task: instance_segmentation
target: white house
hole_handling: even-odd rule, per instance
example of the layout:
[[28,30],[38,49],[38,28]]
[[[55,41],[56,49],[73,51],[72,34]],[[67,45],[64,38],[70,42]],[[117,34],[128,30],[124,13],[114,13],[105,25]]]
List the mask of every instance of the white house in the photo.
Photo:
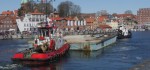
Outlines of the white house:
[[[27,13],[29,14],[25,14],[25,17],[17,19],[16,18],[17,25],[19,29],[19,30],[22,34],[23,31],[32,31],[36,30],[37,26],[37,23],[44,22],[46,22],[46,15],[45,15],[41,13]],[[50,20],[48,17],[47,19],[48,23]]]
[[113,28],[111,29],[118,29],[118,22],[116,21],[111,20],[111,22],[110,22],[105,23]]

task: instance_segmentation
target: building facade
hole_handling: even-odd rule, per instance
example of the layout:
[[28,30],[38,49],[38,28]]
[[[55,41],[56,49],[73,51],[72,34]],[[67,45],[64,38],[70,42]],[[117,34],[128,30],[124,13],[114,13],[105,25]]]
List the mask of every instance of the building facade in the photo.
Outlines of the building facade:
[[110,22],[105,23],[113,28],[111,29],[118,29],[118,24],[120,24],[116,21],[111,20],[111,22]]
[[[20,32],[27,31],[35,31],[37,27],[37,24],[41,22],[46,22],[46,15],[42,14],[43,13],[38,13],[34,12],[34,13],[25,14],[25,17],[23,17],[16,19],[17,25],[19,29]],[[48,21],[50,20],[48,19],[47,19]]]
[[16,31],[17,31],[17,25],[15,20],[16,18],[16,16],[12,15],[0,15],[0,32],[11,31],[11,30]]
[[54,13],[53,17],[48,18],[51,19],[52,19],[55,27],[59,28],[57,29],[65,30],[69,30],[67,31],[72,30],[80,30],[85,28],[86,26],[86,20],[84,19],[80,19],[77,17],[68,17],[64,18],[60,17],[58,13]]
[[150,8],[142,8],[138,10],[137,13],[137,19],[138,23],[143,24],[145,24],[150,23]]
[[81,30],[85,28],[86,26],[86,21],[83,19],[73,18],[75,19],[68,19],[66,20],[67,24],[66,25],[67,27],[65,28],[70,29],[73,30],[71,29],[76,30]]

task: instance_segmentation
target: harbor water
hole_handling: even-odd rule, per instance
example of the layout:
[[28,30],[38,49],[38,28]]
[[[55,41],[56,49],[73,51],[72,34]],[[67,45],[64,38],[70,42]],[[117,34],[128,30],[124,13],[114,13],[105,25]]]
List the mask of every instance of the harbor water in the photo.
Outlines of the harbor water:
[[127,39],[117,40],[118,41],[114,44],[102,50],[90,52],[90,51],[83,52],[79,51],[69,51],[69,53],[63,58],[55,62],[47,64],[48,65],[34,66],[25,66],[20,64],[16,64],[11,61],[11,58],[15,53],[25,49],[29,47],[27,43],[28,40],[26,39],[22,39],[4,40],[0,40],[0,70],[128,70],[133,67],[139,64],[148,60],[150,60],[150,54],[149,56],[150,50],[150,31],[145,31],[141,32],[133,32],[133,35],[131,39]]

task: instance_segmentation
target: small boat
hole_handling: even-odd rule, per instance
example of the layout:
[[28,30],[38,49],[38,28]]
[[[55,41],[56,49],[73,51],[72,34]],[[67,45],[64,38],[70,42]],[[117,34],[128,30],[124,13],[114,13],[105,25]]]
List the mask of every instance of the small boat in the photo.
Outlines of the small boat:
[[60,38],[56,38],[60,40],[58,41],[54,38],[51,36],[55,36],[51,34],[53,33],[52,30],[53,28],[45,23],[40,23],[38,27],[38,31],[39,31],[38,37],[35,38],[33,45],[33,47],[19,52],[13,55],[12,59],[11,57],[12,61],[16,62],[20,61],[18,62],[23,62],[23,64],[43,64],[47,62],[55,61],[56,59],[61,57],[64,56],[67,52],[69,50],[70,46],[66,41]]
[[120,26],[118,30],[117,36],[117,40],[118,39],[131,38],[132,36],[131,30],[130,32],[127,28]]

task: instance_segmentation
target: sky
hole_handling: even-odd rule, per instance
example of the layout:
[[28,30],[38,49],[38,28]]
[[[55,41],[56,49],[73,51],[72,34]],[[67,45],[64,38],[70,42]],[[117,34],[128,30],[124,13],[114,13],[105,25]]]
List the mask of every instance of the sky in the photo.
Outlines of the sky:
[[[66,1],[70,1],[74,3],[75,5],[79,5],[81,9],[81,13],[96,13],[97,11],[106,10],[107,10],[108,13],[113,14],[111,13],[116,13],[120,14],[125,12],[126,10],[130,10],[134,13],[132,14],[137,14],[138,9],[141,8],[150,8],[150,0],[55,0],[55,2],[53,2],[54,7],[57,8],[57,7],[61,2]],[[20,6],[21,0],[0,0],[0,14],[3,11],[11,10],[15,10],[19,8],[21,5]],[[36,1],[38,0],[34,0]],[[47,0],[49,1],[51,0]]]

